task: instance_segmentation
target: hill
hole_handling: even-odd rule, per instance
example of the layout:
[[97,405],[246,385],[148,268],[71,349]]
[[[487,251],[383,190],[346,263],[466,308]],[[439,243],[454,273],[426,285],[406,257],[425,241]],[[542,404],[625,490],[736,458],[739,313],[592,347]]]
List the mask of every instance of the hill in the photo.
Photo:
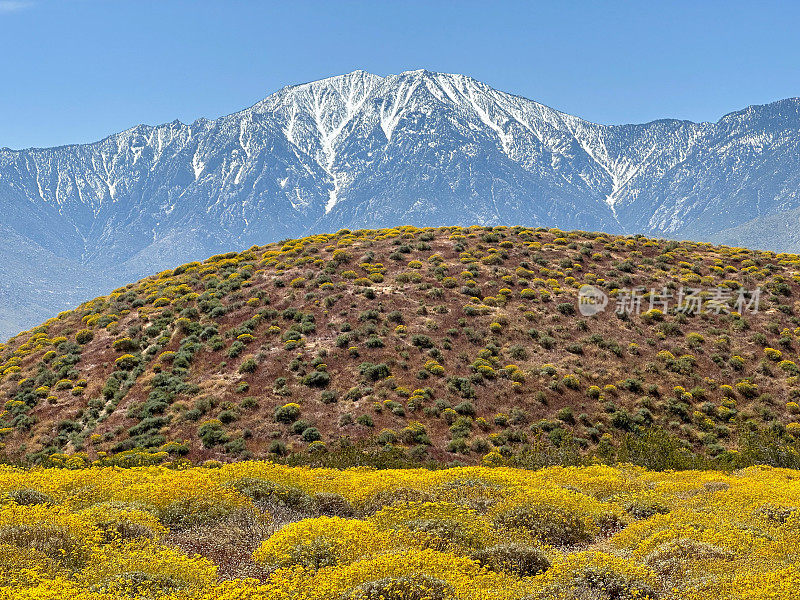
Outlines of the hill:
[[[137,126],[89,144],[15,150],[0,147],[0,281],[0,329],[0,340],[76,303],[177,263],[200,259],[231,248],[347,228],[390,227],[398,223],[420,226],[518,224],[693,239],[762,247],[780,251],[798,251],[796,235],[776,227],[767,241],[753,236],[759,225],[788,217],[798,208],[800,181],[800,100],[794,98],[732,112],[712,124],[666,119],[642,124],[600,125],[500,90],[467,76],[418,70],[384,77],[361,71],[283,88],[245,109],[214,119]],[[77,280],[89,291],[79,296],[63,292]]]
[[[54,453],[87,453],[89,459],[141,449],[198,459],[334,455],[349,445],[417,461],[499,462],[551,452],[625,458],[647,439],[663,453],[712,457],[721,464],[761,448],[754,461],[781,464],[795,459],[798,412],[798,256],[696,243],[517,227],[398,228],[378,230],[340,231],[218,255],[151,276],[84,304],[13,338],[0,349],[0,431],[9,460],[42,461]],[[605,310],[591,316],[578,302],[579,290],[585,284],[595,297],[610,296]],[[690,288],[700,290],[701,311],[679,311],[678,297]],[[644,296],[629,293],[639,287],[648,290]]]

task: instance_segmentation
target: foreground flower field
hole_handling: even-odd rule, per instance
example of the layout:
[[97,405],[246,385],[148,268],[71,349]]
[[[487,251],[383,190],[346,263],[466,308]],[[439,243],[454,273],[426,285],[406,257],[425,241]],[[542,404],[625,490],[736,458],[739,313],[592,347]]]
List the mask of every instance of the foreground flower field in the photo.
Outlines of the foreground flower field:
[[505,468],[471,467],[440,470],[331,470],[285,467],[264,461],[178,469],[162,466],[125,469],[110,467],[23,470],[5,466],[0,472],[0,599],[109,599],[113,598],[331,600],[557,599],[568,600],[796,598],[800,586],[800,472],[756,467],[729,474],[714,472],[650,472],[634,467],[551,468],[534,472]]

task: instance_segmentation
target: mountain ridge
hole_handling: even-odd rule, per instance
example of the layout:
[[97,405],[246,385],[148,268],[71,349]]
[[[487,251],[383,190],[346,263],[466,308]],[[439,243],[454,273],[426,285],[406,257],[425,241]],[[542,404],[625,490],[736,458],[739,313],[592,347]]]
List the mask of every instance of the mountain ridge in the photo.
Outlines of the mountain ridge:
[[[279,239],[345,228],[367,228],[400,223],[421,226],[448,224],[522,224],[705,240],[755,219],[772,217],[800,206],[800,100],[788,99],[732,112],[713,123],[661,119],[644,124],[598,125],[523,97],[499,91],[469,76],[421,70],[385,76],[360,71],[282,88],[245,109],[213,119],[135,126],[92,143],[38,149],[0,150],[0,225],[41,248],[41,263],[50,252],[82,271],[95,295],[140,275],[216,253]],[[798,249],[790,235],[769,245],[782,250]],[[53,294],[70,282],[56,277],[46,290]],[[144,267],[135,273],[121,266],[136,258]],[[68,302],[50,304],[54,313],[80,300],[72,297]],[[0,338],[34,322],[24,319],[16,329],[0,329]],[[174,239],[173,252],[165,252],[158,240]],[[1,256],[5,261],[20,262],[12,253]],[[0,308],[0,319],[14,319]],[[31,295],[20,290],[23,305]]]

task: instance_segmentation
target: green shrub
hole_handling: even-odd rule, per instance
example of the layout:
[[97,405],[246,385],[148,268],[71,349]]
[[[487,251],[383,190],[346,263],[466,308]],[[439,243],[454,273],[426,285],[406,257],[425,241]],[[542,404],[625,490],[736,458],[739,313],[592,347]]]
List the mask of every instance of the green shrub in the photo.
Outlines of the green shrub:
[[611,413],[611,423],[615,428],[623,430],[630,430],[634,424],[633,418],[627,410],[619,410]]
[[543,348],[548,350],[554,348],[556,344],[556,339],[549,335],[545,335],[538,338],[539,343]]
[[243,438],[239,437],[229,441],[224,444],[224,450],[226,454],[236,455],[240,454],[246,450],[246,443]]
[[563,377],[562,381],[565,386],[566,387],[573,390],[576,390],[580,388],[580,382],[579,377],[573,374],[568,374]]
[[288,452],[286,445],[283,441],[277,440],[270,443],[269,449],[269,453],[279,456],[285,456]]
[[240,365],[239,369],[239,373],[243,374],[248,373],[252,373],[256,371],[258,364],[254,358],[248,358]]
[[229,424],[239,419],[235,412],[229,409],[221,411],[217,418],[221,423],[225,424]]
[[557,309],[562,315],[570,316],[575,314],[575,307],[570,303],[561,303],[557,305]]
[[470,449],[468,444],[466,438],[462,437],[458,437],[449,441],[446,446],[446,451],[453,453],[458,453],[465,454],[469,453]]
[[292,424],[289,429],[292,434],[299,435],[303,433],[307,429],[313,425],[308,421],[303,419],[299,419]]
[[387,378],[391,375],[391,371],[387,365],[383,363],[376,364],[365,362],[359,366],[359,371],[362,376],[369,381],[376,381]]
[[92,341],[94,337],[94,333],[89,329],[83,329],[78,331],[76,335],[76,340],[78,344],[84,345]]
[[248,497],[259,507],[277,507],[286,508],[303,512],[310,512],[314,506],[314,499],[308,494],[299,488],[256,478],[242,478],[235,481],[231,486],[239,492]]
[[299,405],[295,403],[290,403],[276,408],[274,412],[274,418],[276,422],[288,424],[292,423],[298,419],[301,413],[301,409]]
[[747,380],[742,380],[735,385],[736,390],[745,398],[755,398],[758,394],[758,389],[756,385],[751,382]]
[[139,364],[140,360],[135,356],[131,354],[125,354],[116,359],[115,363],[117,367],[122,370],[131,370]]
[[235,358],[239,356],[245,348],[245,344],[239,340],[234,341],[229,349],[227,354],[229,358]]
[[472,420],[468,417],[459,417],[454,421],[449,430],[451,435],[454,439],[467,437],[471,431],[472,427]]
[[626,512],[637,519],[647,519],[658,514],[666,514],[670,512],[669,507],[655,500],[637,500],[630,503],[626,507]]
[[202,423],[198,429],[198,436],[206,448],[210,448],[216,445],[222,444],[228,440],[227,435],[223,429],[222,422],[216,419],[212,419],[203,423]]
[[243,409],[247,410],[256,408],[259,406],[258,402],[256,398],[251,396],[243,398],[239,405]]
[[301,435],[302,439],[306,442],[312,442],[316,441],[321,440],[322,437],[320,431],[315,427],[309,427],[304,429]]
[[370,427],[374,427],[374,422],[371,416],[365,414],[360,416],[356,418],[356,423],[363,426]]
[[410,520],[404,523],[403,527],[411,531],[424,534],[420,540],[425,547],[441,551],[457,551],[462,548],[467,548],[479,546],[481,541],[475,533],[455,518],[436,517],[434,518],[420,518]]
[[414,574],[397,577],[389,577],[361,584],[353,588],[343,595],[342,600],[450,600],[455,597],[455,592],[447,582],[424,574]]
[[497,525],[508,528],[524,530],[542,543],[554,546],[570,546],[590,542],[594,539],[594,535],[583,519],[576,515],[560,507],[543,504],[523,504],[506,510],[497,514],[495,518]]
[[303,377],[302,382],[305,386],[312,387],[322,388],[327,386],[330,381],[330,375],[324,371],[314,371]]
[[454,409],[458,414],[473,417],[476,413],[475,405],[468,401],[465,401],[455,406]]
[[38,490],[30,488],[22,488],[8,492],[8,495],[16,504],[26,506],[53,504],[55,503],[51,496]]
[[643,581],[638,573],[620,569],[612,561],[601,559],[607,556],[601,553],[592,553],[586,557],[584,564],[577,563],[573,569],[562,576],[554,579],[532,596],[529,600],[549,600],[555,598],[562,600],[656,600],[659,596],[645,573]]
[[705,543],[688,538],[680,538],[665,542],[658,546],[645,557],[644,563],[655,572],[664,577],[680,576],[689,561],[720,560],[728,560],[733,558],[733,553],[711,544]]
[[524,360],[528,358],[528,354],[527,350],[524,346],[518,345],[514,345],[509,348],[509,355],[512,359],[517,360]]
[[323,404],[332,404],[338,402],[338,395],[336,391],[326,390],[321,393],[320,399]]
[[556,417],[563,422],[573,424],[575,420],[573,409],[570,407],[564,407],[557,412]]
[[385,345],[381,338],[376,336],[372,336],[364,342],[365,347],[371,349],[384,347]]
[[429,349],[434,347],[433,342],[429,336],[417,334],[412,337],[411,341],[412,345],[422,349]]
[[315,514],[326,516],[336,516],[344,518],[352,517],[355,511],[351,503],[345,498],[338,493],[320,492],[313,496],[313,504]]
[[521,577],[534,576],[550,568],[551,564],[547,556],[540,548],[517,543],[508,543],[491,546],[473,553],[472,558],[476,560],[482,565],[494,571],[507,572]]
[[124,337],[116,340],[113,342],[112,346],[116,351],[125,352],[130,352],[139,348],[138,344],[128,337]]
[[460,395],[464,398],[474,398],[476,394],[470,380],[465,377],[454,377],[449,379],[447,384],[449,390]]
[[233,512],[234,508],[218,501],[213,498],[198,495],[182,498],[171,503],[157,511],[156,515],[162,523],[171,529],[185,529],[201,525],[209,525],[223,520]]

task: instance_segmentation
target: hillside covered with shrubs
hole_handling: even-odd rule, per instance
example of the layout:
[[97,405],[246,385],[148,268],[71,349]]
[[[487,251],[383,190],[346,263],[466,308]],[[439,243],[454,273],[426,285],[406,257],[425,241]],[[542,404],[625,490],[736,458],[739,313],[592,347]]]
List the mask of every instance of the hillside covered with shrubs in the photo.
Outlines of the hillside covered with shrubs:
[[[536,465],[564,462],[629,460],[656,468],[765,463],[788,466],[800,464],[796,439],[800,434],[800,269],[799,256],[693,243],[521,227],[398,229],[341,231],[219,255],[149,277],[84,304],[0,345],[0,451],[10,462],[154,463],[173,458],[232,460],[256,457],[335,464],[335,457],[358,455],[377,464],[441,462]],[[684,288],[699,288],[704,309],[694,312],[650,307],[650,290],[677,295]],[[588,283],[610,296],[608,308],[592,317],[578,312],[578,289]],[[645,289],[640,312],[616,311],[628,289]],[[737,305],[736,291],[762,289],[757,312]]]
[[654,472],[635,467],[553,467],[537,471],[481,467],[380,471],[362,468],[342,470],[283,466],[268,462],[246,461],[224,465],[210,460],[204,467],[177,468],[173,465],[136,468],[30,469],[0,467],[0,600],[116,600],[122,598],[148,600],[764,600],[796,598],[800,577],[800,513],[797,508],[800,485],[796,471],[756,466],[731,474],[710,471]]

